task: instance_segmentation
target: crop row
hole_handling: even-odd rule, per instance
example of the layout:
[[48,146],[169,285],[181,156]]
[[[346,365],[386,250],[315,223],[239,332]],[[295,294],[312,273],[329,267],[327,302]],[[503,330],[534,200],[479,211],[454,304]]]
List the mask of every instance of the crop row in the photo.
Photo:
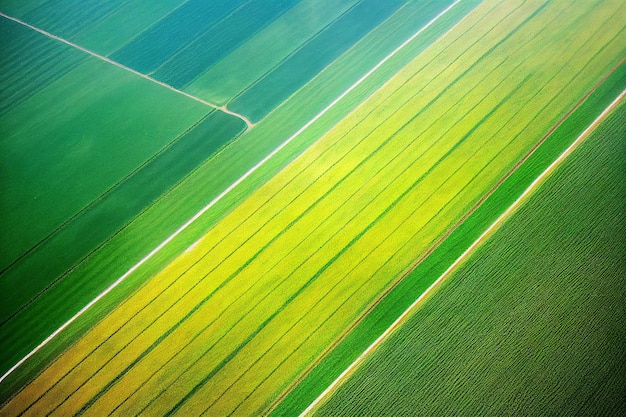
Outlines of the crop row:
[[[571,23],[543,32],[535,26],[539,20],[546,28],[562,10],[557,6],[498,4],[477,24],[453,46],[468,42],[453,58],[444,53],[424,62],[419,58],[409,67],[414,71],[397,78],[221,222],[197,245],[151,281],[100,324],[17,398],[38,399],[38,384],[43,384],[43,397],[32,406],[60,412],[110,410],[123,413],[135,411],[163,411],[200,412],[209,404],[212,412],[257,412],[348,326],[384,288],[478,199],[537,139],[589,83],[587,75],[603,73],[616,52],[608,47],[605,57],[583,76],[566,66],[577,59],[592,61],[589,50],[569,51],[564,47],[563,31],[579,39],[582,46],[589,37],[598,45],[611,45],[611,35],[592,37],[590,21],[613,19],[610,8],[585,14],[584,7],[568,14]],[[537,73],[548,67],[555,76],[547,80]],[[536,115],[531,108],[542,108],[542,122],[534,122]],[[503,132],[501,120],[511,119]],[[407,103],[399,108],[388,103]],[[471,92],[482,97],[472,101]]]

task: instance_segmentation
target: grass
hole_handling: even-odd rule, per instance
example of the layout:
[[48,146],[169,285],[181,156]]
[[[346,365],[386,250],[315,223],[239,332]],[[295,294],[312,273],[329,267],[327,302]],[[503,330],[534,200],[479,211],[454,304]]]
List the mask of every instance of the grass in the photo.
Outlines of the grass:
[[[477,200],[540,137],[594,80],[615,64],[618,48],[611,32],[596,33],[594,23],[613,20],[615,4],[590,12],[582,6],[565,17],[558,5],[544,8],[539,4],[518,6],[509,4],[480,8],[478,21],[461,39],[478,41],[450,56],[443,52],[457,39],[453,34],[418,58],[401,74],[211,230],[203,240],[160,273],[85,336],[10,403],[20,408],[32,404],[31,411],[56,409],[61,414],[75,411],[168,413],[257,413],[265,411],[273,399],[334,341],[401,272]],[[564,34],[580,38],[581,51],[565,51]],[[447,119],[453,130],[427,134],[434,124]],[[589,61],[584,76],[567,68],[577,60]],[[502,133],[498,122],[508,114],[510,130]],[[547,68],[560,82],[535,75]],[[527,58],[540,45],[545,46],[540,57]],[[555,30],[551,24],[556,15],[565,22]],[[519,110],[542,108],[540,123],[535,112]],[[553,29],[537,33],[536,23]],[[512,142],[501,152],[502,137]],[[478,101],[468,99],[473,93],[485,98]],[[597,47],[586,49],[586,37]],[[604,51],[595,60],[595,50]],[[455,65],[458,57],[466,65]],[[492,79],[507,80],[494,85]]]
[[621,415],[626,411],[622,392],[626,367],[623,351],[626,335],[623,330],[625,289],[624,285],[623,204],[626,193],[623,176],[626,168],[622,157],[625,147],[626,107],[622,104],[505,223],[414,312],[319,409],[316,415],[404,415],[417,413],[427,415],[547,415]]
[[[167,193],[70,271],[55,285],[0,329],[1,337],[11,349],[3,351],[4,370],[14,363],[65,321],[108,285],[162,241],[259,159],[305,123],[331,100],[324,97],[336,97],[340,88],[345,88],[365,71],[363,67],[370,66],[404,40],[417,29],[411,27],[413,15],[419,8],[407,7],[386,22],[328,68],[259,125],[203,164],[180,184]],[[112,293],[57,338],[58,343],[51,344],[14,373],[1,387],[4,398],[41,369],[42,364],[62,351],[111,309],[205,233],[207,229],[316,140],[319,136],[383,83],[395,72],[475,6],[476,2],[463,2],[394,57],[262,168],[199,220]],[[311,91],[317,92],[317,100],[310,100]],[[345,70],[347,62],[351,64],[349,72]]]

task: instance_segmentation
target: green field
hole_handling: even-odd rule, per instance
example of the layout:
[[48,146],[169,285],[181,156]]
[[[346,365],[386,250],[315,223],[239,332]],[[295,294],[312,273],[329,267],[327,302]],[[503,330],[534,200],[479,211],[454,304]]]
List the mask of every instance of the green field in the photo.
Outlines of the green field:
[[[540,2],[484,2],[448,34],[426,49],[380,89],[220,221],[202,239],[144,285],[63,354],[6,406],[8,411],[100,414],[104,413],[257,414],[268,411],[274,401],[302,375],[388,289],[506,174],[623,56],[625,30],[619,18],[624,6],[619,1],[576,5]],[[262,131],[260,124],[243,137]]]
[[[187,146],[194,126],[218,118],[226,138],[232,138],[244,128],[243,122],[231,116],[235,125],[225,128],[231,121],[213,113],[213,109],[152,84],[116,67],[81,54],[68,46],[54,42],[27,28],[2,20],[3,31],[19,32],[6,55],[15,60],[38,66],[25,75],[19,67],[11,66],[3,75],[5,84],[16,87],[11,91],[5,91],[10,106],[0,115],[3,195],[1,211],[3,231],[1,242],[2,292],[0,322],[4,323],[89,250],[113,233],[141,210],[142,203],[152,201],[172,185],[170,179],[185,176],[199,161],[182,159],[174,176],[155,182],[154,167],[175,156],[181,146]],[[96,214],[98,210],[114,211],[119,220]],[[145,198],[127,202],[129,192],[135,200],[138,187],[145,193]],[[86,221],[87,216],[95,220],[86,228],[75,228],[76,223]],[[142,112],[141,124],[128,116],[129,112]],[[37,273],[42,269],[52,271],[45,276]],[[207,157],[217,149],[207,150],[203,152]],[[60,62],[74,63],[72,67],[63,66]],[[77,245],[75,238],[87,237]],[[147,175],[151,175],[150,184],[145,184]],[[56,244],[58,249],[49,251],[50,246]],[[31,267],[40,257],[43,261]],[[62,101],[66,107],[57,106]]]
[[[2,91],[7,95],[1,121],[2,131],[3,200],[2,217],[5,224],[2,245],[2,269],[82,208],[121,180],[207,113],[207,108],[197,103],[192,103],[180,96],[139,80],[130,74],[94,59],[87,59],[79,52],[14,23],[2,19],[2,30],[16,39],[3,52],[7,58],[23,63],[31,72],[25,74],[19,66],[8,66],[2,81],[14,91]],[[126,117],[130,108],[145,113],[145,125],[135,123]],[[177,113],[153,103],[159,100],[177,107]],[[122,105],[112,105],[127,94],[131,97]],[[57,104],[62,96],[67,106],[60,109]],[[99,176],[88,175],[90,170],[98,170]],[[84,105],[89,100],[95,102],[93,106]],[[33,218],[41,219],[33,225]]]
[[[0,16],[0,30],[13,41],[0,47],[0,124],[3,176],[0,323],[0,371],[4,372],[215,198],[220,200],[111,292],[0,383],[1,414],[66,414],[291,415],[299,413],[412,302],[626,86],[624,3],[618,0],[571,3],[543,0],[477,1],[280,0],[165,1],[153,6],[145,0],[86,1],[30,0],[23,2],[0,0],[0,11],[27,23]],[[289,138],[289,142],[260,167],[255,165]],[[256,169],[231,191],[230,186],[252,167]],[[446,13],[423,31],[417,32],[445,9]],[[219,105],[241,114],[226,114]]]
[[[404,0],[390,0],[382,3],[377,0],[347,0],[328,2],[308,0],[266,0],[244,1],[223,0],[208,2],[201,0],[169,0],[149,9],[145,2],[109,1],[105,7],[93,2],[87,5],[79,1],[64,2],[39,0],[28,6],[6,0],[0,3],[6,13],[77,43],[133,69],[219,105],[225,104],[255,121],[262,119],[338,58],[358,45],[365,36],[396,15],[405,15],[405,24],[387,31],[386,38],[395,38],[395,32],[406,30],[410,34],[452,3],[452,0],[440,1],[408,2]],[[389,51],[383,48],[377,51],[384,55]]]
[[[37,277],[39,288],[46,286],[40,282],[55,282],[0,327],[0,338],[5,342],[1,351],[2,369],[6,370],[150,251],[247,170],[316,114],[397,46],[416,31],[442,7],[407,4],[333,63],[261,123],[213,156],[206,159],[214,144],[232,136],[223,134],[225,130],[239,130],[242,124],[236,119],[223,124],[210,134],[218,141],[206,140],[202,129],[224,118],[218,111],[182,139],[174,138],[177,144],[117,186],[114,193],[107,194],[40,245],[0,277],[9,281],[19,281],[25,276]],[[90,325],[203,234],[218,219],[285,165],[406,63],[475,6],[476,1],[467,1],[458,5],[447,15],[417,38],[335,106],[273,159],[205,215],[154,258],[153,262],[138,271],[108,299],[102,300],[76,328],[61,335],[59,343],[42,353],[46,358],[55,355]],[[14,390],[12,386],[38,369],[40,358],[19,369],[13,381],[4,383],[2,389],[5,394]],[[181,162],[177,155],[184,155],[186,163],[200,163],[181,183],[172,187],[187,171],[172,164]],[[119,11],[108,15],[97,24],[111,27],[113,17],[121,15]],[[168,174],[155,183],[153,174],[166,165]],[[75,36],[74,41],[91,36],[89,27]],[[120,206],[126,211],[136,213],[130,219],[121,215]],[[190,155],[190,148],[205,151]],[[82,242],[68,249],[68,242]],[[124,27],[118,26],[115,34],[124,32]],[[311,91],[317,92],[315,100],[311,100]],[[160,188],[146,189],[146,183]]]
[[624,152],[626,148],[626,107],[622,104],[547,180],[463,265],[447,278],[320,408],[315,415],[577,415],[625,415],[624,389],[626,364],[623,352],[626,341],[624,301],[626,297],[624,255],[624,202],[626,197]]

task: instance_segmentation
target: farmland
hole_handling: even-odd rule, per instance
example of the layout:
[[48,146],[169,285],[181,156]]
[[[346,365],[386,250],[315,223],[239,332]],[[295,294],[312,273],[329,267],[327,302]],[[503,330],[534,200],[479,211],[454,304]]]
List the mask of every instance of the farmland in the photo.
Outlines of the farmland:
[[[132,182],[140,179],[144,172],[179,146],[177,138],[203,118],[213,119],[206,107],[189,101],[148,83],[140,82],[123,71],[92,59],[76,59],[77,50],[47,41],[41,36],[11,22],[1,21],[8,30],[21,32],[16,38],[23,41],[11,44],[16,60],[29,62],[20,55],[26,44],[41,43],[43,63],[26,78],[19,68],[3,74],[7,84],[15,85],[14,91],[5,91],[10,96],[7,102],[18,103],[6,109],[0,122],[3,130],[2,157],[4,192],[2,210],[3,227],[2,244],[2,270],[14,267],[24,255],[63,229],[63,233],[72,233],[72,225],[84,213],[99,209],[114,188],[132,187]],[[17,309],[50,283],[44,279],[33,280],[33,274],[6,273],[2,277],[3,292],[1,321],[5,322]],[[131,107],[145,113],[144,125],[135,125],[125,116]],[[119,200],[115,209],[122,222],[133,215],[132,207],[121,209]],[[169,185],[154,182],[145,192],[157,194]],[[168,100],[179,109],[173,113],[153,103]],[[69,107],[62,111],[54,104],[63,96]],[[113,105],[130,93],[133,98],[120,105]],[[58,70],[56,80],[51,80],[47,72]],[[97,106],[85,106],[85,100],[94,100]],[[74,68],[65,68],[61,62],[74,63]],[[46,54],[60,58],[48,62]],[[189,165],[181,164],[181,171],[190,170]],[[107,236],[107,225],[98,225]],[[239,124],[232,133],[237,133],[243,128]],[[99,82],[108,85],[108,89],[101,89]],[[154,129],[146,132],[146,125]],[[99,175],[88,175],[95,170]],[[97,78],[99,83],[89,82]],[[26,283],[24,277],[32,278]]]
[[303,408],[420,293],[400,290],[428,287],[451,262],[507,205],[625,86],[626,5],[617,0],[570,4],[557,1],[388,1],[166,1],[152,8],[147,1],[66,2],[61,9],[55,0],[0,1],[0,29],[17,41],[1,47],[3,61],[2,135],[2,169],[6,171],[5,267],[0,276],[3,288],[0,369],[7,370],[114,281],[115,288],[1,382],[2,414],[71,414],[294,414]]
[[626,315],[624,308],[624,237],[623,207],[626,191],[623,175],[626,168],[624,160],[626,107],[622,104],[498,230],[420,306],[320,409],[316,415],[412,414],[437,415],[546,415],[623,415],[626,410],[623,395],[625,368],[623,349],[626,338],[623,325]]
[[[61,9],[55,2],[44,2],[36,7],[27,7],[8,1],[6,11],[14,16],[82,45],[119,63],[211,102],[221,105],[226,104],[256,122],[263,118],[338,58],[362,41],[364,37],[389,20],[404,20],[404,25],[388,30],[387,40],[405,39],[453,1],[428,1],[414,4],[399,0],[382,3],[376,0],[346,0],[338,1],[294,0],[218,1],[166,1],[148,12],[143,0],[129,7],[126,1],[112,1],[103,7],[95,2],[87,7],[80,1],[66,2]],[[385,53],[386,47],[367,54]],[[59,13],[66,13],[70,16],[59,17]]]
[[[266,120],[224,148],[219,148],[243,128],[241,122],[215,111],[184,136],[176,138],[161,152],[108,193],[85,207],[83,211],[61,227],[2,274],[4,282],[23,282],[13,290],[24,300],[30,295],[38,294],[21,307],[7,296],[8,304],[20,309],[0,327],[0,338],[5,342],[1,354],[3,369],[7,369],[100,292],[142,258],[208,202],[317,113],[410,35],[442,8],[442,6],[407,5],[325,69],[317,78],[291,97]],[[469,1],[461,3],[443,19],[416,39],[357,88],[266,166],[194,225],[161,253],[156,261],[132,276],[128,286],[94,309],[96,318],[121,299],[205,232],[214,222],[305,148],[323,132],[406,63],[414,53],[424,48],[471,9],[476,2]],[[73,41],[90,40],[86,45],[98,53],[108,54],[106,48],[98,43],[98,27],[109,27],[118,35],[133,32],[122,24],[131,20],[118,18],[130,8],[126,5],[70,36]],[[46,14],[27,8],[25,4],[6,3],[2,10],[41,24],[46,29],[58,29],[60,34],[65,33],[61,26],[52,26]],[[154,182],[154,175],[165,166],[169,174]],[[31,289],[24,277],[38,278]],[[60,343],[52,346],[52,355],[66,345]],[[40,42],[50,41],[35,33],[29,33]],[[315,100],[310,100],[310,90],[320,93]],[[155,100],[163,111],[168,111],[162,100]],[[81,322],[78,330],[86,328],[90,322]],[[80,7],[80,1],[63,7]],[[154,19],[153,11],[141,17]],[[144,117],[139,108],[135,113],[139,119]],[[109,36],[99,38],[108,45]],[[37,293],[34,287],[46,289]],[[347,62],[351,65],[349,70],[344,69]]]
[[510,207],[521,193],[565,150],[624,89],[626,85],[626,65],[622,64],[607,78],[603,79],[593,93],[547,136],[544,141],[525,158],[523,164],[508,175],[505,180],[489,193],[481,203],[457,223],[449,235],[445,236],[427,256],[418,259],[412,266],[410,272],[400,281],[359,321],[355,323],[349,333],[335,343],[327,355],[319,359],[280,403],[271,415],[291,415],[299,413],[311,403],[376,340],[378,336],[391,326],[402,313],[414,303],[417,294],[421,294],[428,290],[436,276],[440,277],[457,258],[495,221],[505,208]]
[[[105,413],[256,414],[268,411],[274,401],[389,288],[461,218],[587,92],[621,61],[624,51],[623,5],[619,2],[575,5],[552,2],[484,2],[449,32],[419,54],[396,75],[289,164],[217,222],[200,241],[163,269],[60,356],[6,406],[6,412]],[[270,116],[242,138],[260,131]]]

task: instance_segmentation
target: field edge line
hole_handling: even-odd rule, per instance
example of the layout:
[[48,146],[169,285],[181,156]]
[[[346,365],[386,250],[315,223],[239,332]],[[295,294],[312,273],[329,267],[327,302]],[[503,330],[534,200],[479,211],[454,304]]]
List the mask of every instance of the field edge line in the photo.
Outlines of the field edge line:
[[328,395],[335,391],[378,346],[394,331],[402,324],[419,304],[446,278],[479,246],[507,220],[510,215],[514,213],[537,188],[590,134],[626,96],[626,90],[623,90],[583,132],[579,135],[577,139],[550,164],[523,192],[455,261],[389,326],[381,335],[320,394],[299,416],[303,417],[309,415],[327,399]]

